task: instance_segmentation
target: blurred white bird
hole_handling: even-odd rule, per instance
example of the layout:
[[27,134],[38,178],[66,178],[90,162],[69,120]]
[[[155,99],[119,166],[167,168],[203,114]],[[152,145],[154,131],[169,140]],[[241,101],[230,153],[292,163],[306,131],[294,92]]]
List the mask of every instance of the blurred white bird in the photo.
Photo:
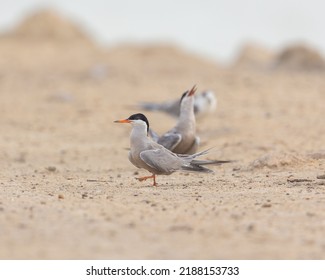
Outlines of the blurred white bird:
[[[206,115],[215,111],[217,104],[217,99],[213,91],[209,90],[195,95],[194,102],[194,112],[197,117],[200,117]],[[176,100],[163,102],[161,103],[146,102],[142,102],[138,104],[138,108],[142,110],[151,111],[159,111],[164,112],[177,118],[180,114],[180,104],[179,99]]]

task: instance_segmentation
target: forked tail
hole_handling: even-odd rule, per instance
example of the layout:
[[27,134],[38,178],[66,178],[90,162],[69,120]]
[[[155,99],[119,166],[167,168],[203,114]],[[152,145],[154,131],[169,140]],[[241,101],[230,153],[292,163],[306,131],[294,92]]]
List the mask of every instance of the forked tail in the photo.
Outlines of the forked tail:
[[220,165],[222,164],[234,162],[235,161],[227,160],[202,160],[194,159],[208,153],[212,148],[196,153],[192,155],[178,155],[183,158],[188,162],[182,167],[183,170],[190,171],[199,172],[210,173],[215,172],[212,170],[202,166],[203,165]]

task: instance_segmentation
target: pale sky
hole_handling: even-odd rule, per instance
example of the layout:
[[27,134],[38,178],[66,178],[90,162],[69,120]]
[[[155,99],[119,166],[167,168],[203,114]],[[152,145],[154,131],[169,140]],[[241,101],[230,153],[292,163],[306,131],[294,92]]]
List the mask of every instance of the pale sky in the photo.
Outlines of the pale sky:
[[237,52],[239,47],[248,42],[255,42],[275,50],[296,42],[305,42],[325,53],[325,38],[324,34],[325,18],[325,1],[319,0],[300,1],[294,0],[167,0],[160,1],[146,0],[56,0],[0,0],[0,31],[2,32],[14,26],[29,13],[41,8],[51,7],[76,22],[81,24],[94,38],[108,46],[131,42],[139,43],[156,42],[162,42],[174,44],[192,52],[221,61],[230,61]]

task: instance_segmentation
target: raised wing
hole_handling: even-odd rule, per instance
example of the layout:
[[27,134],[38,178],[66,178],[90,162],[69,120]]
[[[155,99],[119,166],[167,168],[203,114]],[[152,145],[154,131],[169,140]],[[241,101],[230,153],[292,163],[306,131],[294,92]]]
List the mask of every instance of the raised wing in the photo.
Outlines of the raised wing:
[[181,141],[182,139],[182,138],[181,134],[175,133],[167,133],[160,137],[157,143],[163,146],[167,149],[171,151],[173,151]]

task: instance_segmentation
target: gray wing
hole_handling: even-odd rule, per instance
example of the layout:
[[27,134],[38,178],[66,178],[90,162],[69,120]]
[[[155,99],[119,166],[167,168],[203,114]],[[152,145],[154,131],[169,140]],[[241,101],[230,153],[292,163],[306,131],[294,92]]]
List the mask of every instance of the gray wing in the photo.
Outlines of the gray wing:
[[167,103],[166,101],[164,108],[161,110],[175,117],[178,117],[180,113],[180,103],[179,99],[172,101]]
[[158,134],[150,128],[149,129],[149,133],[148,133],[151,138],[156,142],[158,142],[159,138],[160,138]]
[[161,111],[166,113],[175,117],[178,117],[180,113],[180,103],[178,99],[177,100],[162,102],[164,103],[141,102],[143,103],[138,104],[138,107],[144,110],[151,111]]
[[167,149],[171,151],[173,151],[181,141],[182,139],[182,138],[181,134],[175,133],[166,133],[158,139],[157,143],[163,146]]
[[180,169],[182,165],[182,160],[175,155],[166,150],[162,149],[158,149],[154,150],[147,150],[140,153],[140,158],[148,165],[153,168],[158,172],[156,173],[165,174],[169,174]]

